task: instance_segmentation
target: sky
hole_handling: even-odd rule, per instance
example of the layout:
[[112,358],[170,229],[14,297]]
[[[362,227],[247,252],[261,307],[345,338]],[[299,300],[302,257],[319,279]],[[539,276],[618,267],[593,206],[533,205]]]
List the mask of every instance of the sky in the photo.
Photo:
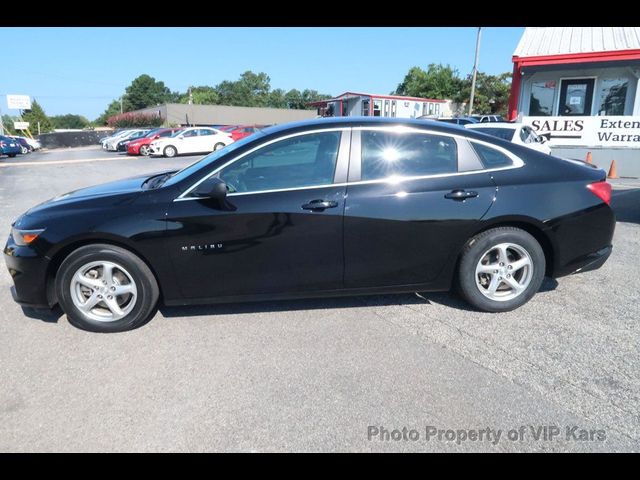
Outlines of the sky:
[[[164,82],[172,91],[186,91],[188,86],[215,85],[224,80],[236,80],[244,71],[265,72],[270,76],[272,89],[313,89],[332,95],[353,91],[387,94],[394,90],[412,66],[426,68],[429,63],[448,63],[464,75],[472,72],[477,28],[467,27],[420,28],[342,27],[293,28],[289,27],[212,27],[158,28],[154,27],[88,28],[38,28],[3,28],[3,38],[20,39],[20,48],[4,49],[2,55],[3,72],[0,78],[0,111],[14,115],[19,112],[7,109],[5,94],[24,94],[36,99],[50,116],[71,113],[82,115],[92,120],[99,116],[113,99],[119,98],[134,78],[144,73]],[[492,75],[512,70],[511,56],[525,28],[489,27],[482,30],[479,70]]]

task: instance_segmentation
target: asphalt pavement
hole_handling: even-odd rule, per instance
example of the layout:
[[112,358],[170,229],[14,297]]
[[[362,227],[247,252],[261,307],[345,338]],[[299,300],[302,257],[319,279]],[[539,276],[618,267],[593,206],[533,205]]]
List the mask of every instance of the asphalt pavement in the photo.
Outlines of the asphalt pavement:
[[[544,282],[541,292],[518,311],[500,314],[476,313],[451,294],[391,295],[189,307],[162,307],[153,320],[137,331],[105,335],[85,332],[72,327],[58,309],[48,313],[25,312],[10,299],[11,278],[3,266],[0,275],[0,451],[606,451],[640,451],[640,289],[640,181],[624,179],[616,183],[612,204],[618,217],[612,257],[600,270]],[[0,238],[7,238],[12,220],[31,206],[59,194],[93,184],[190,164],[196,157],[165,159],[128,157],[90,148],[45,151],[0,161]]]

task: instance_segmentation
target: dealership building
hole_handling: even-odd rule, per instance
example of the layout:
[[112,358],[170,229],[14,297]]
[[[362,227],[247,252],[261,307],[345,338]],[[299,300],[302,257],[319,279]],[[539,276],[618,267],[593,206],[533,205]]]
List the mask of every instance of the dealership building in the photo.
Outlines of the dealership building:
[[550,28],[528,27],[525,31],[513,55],[513,76],[508,116],[510,120],[520,120],[548,138],[554,154],[583,159],[588,151],[592,152],[594,164],[607,169],[612,160],[616,160],[619,175],[640,177],[640,27],[588,27]]
[[229,106],[219,105],[204,105],[168,103],[135,111],[131,113],[140,113],[160,116],[164,121],[164,125],[193,126],[232,125],[268,125],[315,118],[317,115],[315,110],[286,109],[278,108]]

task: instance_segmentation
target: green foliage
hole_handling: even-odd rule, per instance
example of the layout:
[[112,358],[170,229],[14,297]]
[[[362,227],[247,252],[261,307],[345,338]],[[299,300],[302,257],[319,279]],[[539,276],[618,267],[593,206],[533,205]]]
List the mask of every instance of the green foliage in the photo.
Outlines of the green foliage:
[[[510,91],[512,73],[508,72],[498,75],[489,75],[478,71],[476,78],[476,87],[474,97],[473,113],[478,114],[497,114],[506,116]],[[463,81],[463,86],[458,96],[453,99],[457,102],[464,102],[468,104],[470,97],[472,78],[471,74]]]
[[13,117],[9,115],[5,114],[3,115],[2,116],[2,121],[4,129],[5,135],[14,135],[18,134],[13,127],[13,122],[15,121],[19,121],[18,117]]
[[[397,88],[394,94],[440,99],[450,99],[459,104],[469,104],[472,79],[471,74],[464,78],[460,78],[457,70],[453,69],[448,65],[436,64],[430,64],[426,71],[418,67],[412,67]],[[506,115],[510,86],[511,73],[505,73],[498,75],[494,75],[478,72],[476,80],[473,113],[480,114],[499,114]]]
[[[193,104],[200,105],[221,105],[282,108],[310,109],[307,103],[329,98],[331,95],[321,94],[315,90],[306,89],[301,92],[296,89],[286,92],[281,89],[271,90],[269,76],[263,72],[255,73],[251,71],[244,71],[236,81],[225,80],[214,87],[208,86],[192,86],[183,93],[172,92],[161,82],[148,75],[144,74],[134,79],[123,97],[123,112],[144,108],[162,103],[174,102],[188,104],[190,97]],[[120,115],[120,100],[113,100],[106,109],[95,121],[95,125],[105,125],[111,117]]]
[[285,91],[281,89],[273,89],[269,94],[267,105],[268,107],[277,108],[287,108],[287,103],[285,97]]
[[53,124],[42,108],[34,98],[31,107],[32,109],[23,111],[22,116],[23,121],[30,123],[29,130],[34,134],[38,134],[38,121],[40,124],[40,133],[47,133],[53,131]]
[[72,114],[68,114],[64,115],[61,115],[49,117],[55,129],[82,129],[88,127],[90,124],[89,120],[84,117],[80,115]]
[[106,125],[109,118],[115,115],[120,114],[120,100],[114,100],[107,106],[106,110],[93,122],[98,126],[102,126]]
[[192,103],[198,105],[215,105],[219,103],[219,95],[215,88],[208,86],[191,86],[186,93],[180,94],[178,98],[178,103],[188,104],[190,95],[191,94]]
[[262,72],[257,74],[251,71],[247,71],[241,74],[239,81],[224,81],[218,84],[215,88],[219,96],[219,103],[223,105],[259,107],[266,106],[268,102],[270,89],[270,78],[266,73]]
[[436,64],[429,64],[426,72],[419,67],[412,67],[404,78],[403,82],[399,84],[394,93],[398,95],[414,96],[418,97],[438,99],[453,99],[461,91],[463,80],[458,76],[458,71],[452,68],[448,65]]
[[146,74],[143,74],[138,77],[126,88],[123,100],[124,112],[128,111],[140,109],[168,102],[175,100],[176,95],[172,93],[168,87],[161,81],[157,81],[152,77]]
[[156,114],[149,114],[129,112],[113,116],[108,119],[107,125],[114,128],[148,127],[158,127],[162,125],[163,121],[162,117]]

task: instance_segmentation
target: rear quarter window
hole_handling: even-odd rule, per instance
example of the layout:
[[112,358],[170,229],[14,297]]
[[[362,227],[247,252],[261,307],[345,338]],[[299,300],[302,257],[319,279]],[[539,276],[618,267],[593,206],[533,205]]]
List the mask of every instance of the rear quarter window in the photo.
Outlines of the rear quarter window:
[[494,148],[475,142],[470,142],[481,161],[484,167],[488,169],[493,168],[512,166],[513,162],[511,158],[502,152]]

